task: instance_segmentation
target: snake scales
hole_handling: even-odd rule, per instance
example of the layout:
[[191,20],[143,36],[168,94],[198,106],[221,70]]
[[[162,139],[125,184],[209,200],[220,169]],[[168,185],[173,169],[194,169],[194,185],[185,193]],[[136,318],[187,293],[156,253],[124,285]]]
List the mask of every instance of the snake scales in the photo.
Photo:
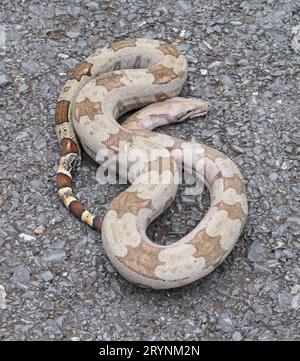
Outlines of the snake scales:
[[[247,201],[243,179],[236,165],[222,153],[208,146],[153,132],[152,128],[165,124],[175,123],[208,112],[209,103],[199,99],[178,97],[187,76],[187,63],[185,57],[175,48],[162,41],[141,39],[127,39],[114,43],[110,46],[99,49],[76,67],[60,93],[56,109],[56,132],[60,143],[61,155],[57,176],[58,193],[67,208],[76,216],[93,228],[101,232],[105,252],[118,271],[128,280],[140,286],[159,289],[179,287],[204,277],[218,266],[231,251],[241,232],[247,216]],[[210,192],[211,204],[206,214],[197,227],[184,237],[171,245],[164,246],[153,243],[146,235],[147,226],[169,206],[176,194],[179,165],[182,161],[191,171],[196,170],[196,176],[204,182]],[[72,191],[72,172],[80,161],[80,150],[77,136],[84,150],[95,160],[100,162],[96,155],[106,150],[109,159],[117,159],[120,172],[130,172],[131,185],[113,200],[102,222],[99,217],[92,214],[77,200]],[[134,167],[135,161],[124,165],[118,157],[121,153],[126,154],[133,150],[143,152],[147,159],[139,162],[138,172]],[[136,108],[143,108],[132,115],[121,125],[116,120],[123,114]],[[150,151],[158,148],[167,162],[161,162],[162,157],[150,158]],[[183,152],[186,148],[191,156],[183,160]],[[149,183],[149,173],[157,181]],[[167,173],[169,182],[161,181]]]

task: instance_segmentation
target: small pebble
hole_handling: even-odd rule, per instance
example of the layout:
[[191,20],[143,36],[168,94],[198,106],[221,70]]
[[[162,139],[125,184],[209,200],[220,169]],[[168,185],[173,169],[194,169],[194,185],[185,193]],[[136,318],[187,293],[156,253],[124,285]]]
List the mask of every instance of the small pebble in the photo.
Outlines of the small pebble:
[[11,82],[9,77],[5,74],[0,74],[0,88],[3,87],[7,86],[10,82]]
[[7,294],[4,286],[2,285],[0,285],[0,310],[5,310],[6,308],[6,300]]
[[48,271],[45,272],[41,274],[42,279],[46,282],[49,282],[53,280],[54,276],[52,272]]
[[34,233],[38,235],[39,235],[43,234],[46,228],[44,225],[39,225],[36,229],[35,227]]
[[24,285],[28,283],[30,280],[30,272],[28,268],[22,265],[20,265],[16,267],[13,274],[13,278],[14,282],[19,283]]
[[26,234],[22,233],[20,235],[19,233],[19,238],[27,242],[35,241],[36,239],[36,237]]
[[52,250],[54,251],[49,251],[46,255],[42,257],[43,260],[48,263],[60,263],[64,261],[67,257],[66,252],[63,250]]
[[80,28],[78,27],[74,27],[70,29],[66,34],[70,39],[75,39],[79,37],[80,33]]

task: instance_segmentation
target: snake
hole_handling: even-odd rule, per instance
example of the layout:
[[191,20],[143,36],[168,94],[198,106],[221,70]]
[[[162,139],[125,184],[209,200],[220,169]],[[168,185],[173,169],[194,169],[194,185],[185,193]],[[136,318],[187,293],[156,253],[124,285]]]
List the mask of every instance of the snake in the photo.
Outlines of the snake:
[[[106,46],[98,49],[75,67],[60,93],[55,109],[55,127],[61,153],[56,175],[58,195],[71,213],[101,234],[104,252],[113,265],[124,278],[140,287],[156,289],[166,289],[180,287],[196,281],[211,273],[229,254],[238,240],[246,221],[248,210],[245,183],[239,169],[231,159],[221,152],[207,145],[174,137],[152,131],[159,126],[180,122],[206,114],[211,106],[210,102],[196,98],[184,98],[179,95],[187,78],[188,66],[186,57],[174,46],[161,40],[137,38],[129,38],[113,42]],[[178,187],[178,178],[182,172],[182,165],[208,188],[210,195],[210,205],[203,218],[192,231],[177,241],[167,245],[155,243],[146,235],[148,225],[170,206],[176,196]],[[81,148],[102,167],[118,172],[129,179],[128,187],[114,198],[109,206],[103,219],[89,211],[75,196],[72,179],[74,170],[79,167],[81,159]],[[127,119],[120,124],[119,118],[129,112]]]

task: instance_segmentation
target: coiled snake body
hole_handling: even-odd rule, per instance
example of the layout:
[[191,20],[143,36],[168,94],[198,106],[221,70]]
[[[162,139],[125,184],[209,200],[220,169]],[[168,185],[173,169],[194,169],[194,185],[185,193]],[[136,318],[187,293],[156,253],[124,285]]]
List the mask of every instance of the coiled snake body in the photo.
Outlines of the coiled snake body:
[[[237,167],[228,157],[211,147],[152,132],[153,127],[181,121],[208,112],[209,103],[199,99],[177,98],[187,77],[187,63],[185,57],[175,48],[159,40],[127,39],[98,50],[76,67],[60,94],[56,109],[56,130],[61,150],[61,157],[57,174],[58,193],[67,208],[76,216],[96,230],[102,230],[102,238],[105,252],[118,271],[128,280],[140,286],[160,289],[178,287],[202,278],[216,268],[231,251],[241,232],[247,216],[247,203],[243,179]],[[204,182],[210,191],[211,199],[210,208],[197,227],[179,241],[167,246],[155,244],[146,235],[147,226],[169,206],[176,194],[179,166],[182,162]],[[94,159],[100,162],[96,155],[106,150],[109,164],[111,159],[117,159],[120,173],[129,172],[131,185],[113,200],[103,220],[91,214],[75,197],[72,190],[72,171],[80,160],[80,151],[75,132],[86,152]],[[121,161],[120,154],[128,154],[134,150],[142,151],[145,156],[142,161],[130,160],[126,164]],[[145,107],[132,115],[120,126],[116,120],[129,110]],[[155,158],[149,155],[154,148],[160,150],[160,156]],[[183,154],[186,149],[191,156],[184,158]],[[167,176],[168,182],[162,181]],[[162,158],[168,162],[161,162]]]

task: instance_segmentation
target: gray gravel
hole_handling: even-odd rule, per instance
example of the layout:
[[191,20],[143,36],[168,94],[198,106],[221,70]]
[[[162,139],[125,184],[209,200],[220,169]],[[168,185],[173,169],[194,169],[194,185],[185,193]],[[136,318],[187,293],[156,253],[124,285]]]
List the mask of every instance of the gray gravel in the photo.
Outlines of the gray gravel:
[[[175,340],[295,340],[300,338],[300,266],[299,261],[300,239],[300,184],[299,180],[300,146],[299,115],[300,67],[299,40],[300,8],[298,0],[152,1],[47,1],[15,1],[1,0],[0,22],[6,29],[6,47],[1,47],[0,82],[1,155],[0,190],[0,326],[1,338],[7,340],[70,340]],[[218,269],[204,279],[183,288],[169,291],[141,290],[120,277],[105,257],[99,235],[72,217],[60,202],[56,194],[53,178],[59,156],[53,118],[57,96],[73,66],[96,48],[126,36],[160,38],[175,44],[188,56],[189,76],[183,95],[204,97],[214,103],[212,113],[205,119],[192,120],[183,125],[165,127],[159,131],[206,143],[224,152],[238,164],[247,182],[250,212],[245,230],[233,252]],[[182,187],[174,203],[150,228],[148,234],[157,242],[167,243],[177,239],[192,229],[202,217],[209,204],[207,192],[200,201],[184,195]],[[103,215],[106,207],[125,186],[99,186],[95,180],[96,164],[84,156],[81,170],[76,176],[77,195],[92,209]]]

